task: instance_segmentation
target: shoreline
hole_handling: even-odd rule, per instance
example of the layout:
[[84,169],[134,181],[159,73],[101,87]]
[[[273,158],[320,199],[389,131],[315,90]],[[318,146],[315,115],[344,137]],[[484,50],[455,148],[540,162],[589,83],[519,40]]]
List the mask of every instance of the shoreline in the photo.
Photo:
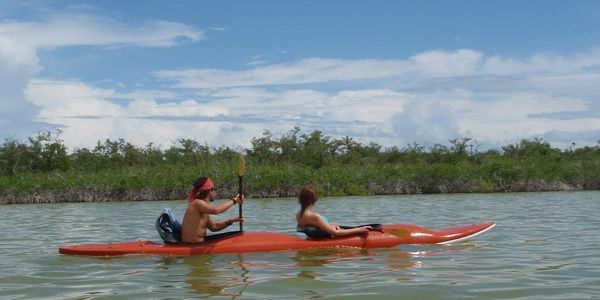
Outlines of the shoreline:
[[395,147],[386,148],[374,143],[367,145],[356,142],[350,137],[335,139],[325,136],[317,130],[310,134],[301,134],[297,127],[280,137],[275,137],[266,131],[262,137],[252,139],[252,147],[241,152],[225,147],[213,147],[201,144],[197,141],[181,139],[171,147],[163,150],[153,146],[138,147],[122,139],[101,141],[92,149],[83,148],[68,152],[62,140],[50,133],[43,133],[25,143],[7,139],[0,149],[0,204],[85,202],[151,201],[167,199],[185,199],[195,178],[202,175],[211,177],[216,184],[219,196],[232,197],[236,194],[238,178],[237,174],[239,158],[245,156],[247,167],[244,183],[247,196],[260,198],[275,197],[294,197],[304,184],[316,186],[320,196],[348,196],[426,194],[600,190],[600,145],[563,150],[555,148],[542,139],[526,140],[481,152],[466,151],[473,139],[467,137],[450,140],[450,146],[438,144],[428,149],[415,143],[402,149]]
[[[60,191],[52,190],[43,190],[30,192],[22,191],[3,191],[0,195],[0,205],[19,204],[81,203],[99,202],[160,201],[169,200],[186,199],[188,191],[184,189],[170,188],[171,189],[147,187],[143,188],[132,188],[102,189],[86,187],[82,188],[72,188]],[[524,182],[516,182],[502,189],[486,190],[477,190],[465,183],[439,184],[436,191],[423,191],[414,185],[401,182],[390,184],[371,183],[366,185],[364,190],[343,193],[337,192],[330,192],[323,186],[319,187],[321,197],[334,196],[364,196],[387,195],[434,194],[479,193],[555,192],[564,191],[589,191],[600,190],[600,181],[586,184],[570,184],[559,181],[532,180]],[[264,198],[296,197],[300,186],[291,188],[275,187],[268,190],[254,190],[246,188],[247,197]],[[216,191],[221,196],[232,195],[237,192],[235,188],[229,187],[224,187]]]

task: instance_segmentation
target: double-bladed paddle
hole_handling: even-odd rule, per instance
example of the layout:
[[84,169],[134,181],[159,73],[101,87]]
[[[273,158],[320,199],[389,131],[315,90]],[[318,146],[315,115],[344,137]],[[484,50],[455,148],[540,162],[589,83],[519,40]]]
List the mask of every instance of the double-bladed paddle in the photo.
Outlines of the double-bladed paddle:
[[384,226],[380,224],[373,224],[376,226],[372,226],[372,231],[379,231],[383,233],[388,233],[395,236],[400,237],[407,237],[411,236],[411,232],[408,230],[400,228],[384,228]]
[[[245,163],[244,156],[240,154],[239,158],[238,179],[238,194],[241,198],[243,194],[243,177],[245,174]],[[242,217],[242,205],[240,202],[239,207],[239,218],[241,219]],[[241,221],[239,222],[240,230],[241,231],[243,231],[243,222]]]
[[400,237],[409,237],[411,236],[411,232],[409,230],[400,228],[386,228],[381,224],[365,224],[367,225],[351,226],[340,226],[340,228],[345,229],[349,229],[361,227],[365,226],[369,226],[371,227],[371,231],[378,231],[384,233],[388,233],[395,236]]
[[384,233],[388,233],[398,237],[409,237],[411,236],[411,232],[409,230],[403,229],[383,229],[383,227],[380,231]]

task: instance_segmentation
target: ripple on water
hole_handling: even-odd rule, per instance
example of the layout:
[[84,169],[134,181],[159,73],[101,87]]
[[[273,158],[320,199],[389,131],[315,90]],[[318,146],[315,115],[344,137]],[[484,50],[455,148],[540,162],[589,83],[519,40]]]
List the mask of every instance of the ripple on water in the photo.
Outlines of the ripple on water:
[[[228,298],[259,299],[319,298],[438,299],[600,299],[600,271],[598,221],[600,214],[600,192],[573,192],[569,193],[536,193],[354,197],[326,198],[319,202],[319,209],[337,224],[352,220],[357,223],[413,223],[433,228],[493,220],[499,223],[494,229],[466,243],[440,246],[402,246],[389,249],[356,249],[214,255],[187,257],[136,256],[105,259],[57,255],[57,248],[63,244],[86,243],[147,239],[157,240],[153,221],[163,207],[172,207],[176,215],[180,216],[185,206],[184,201],[34,205],[11,205],[2,207],[4,213],[15,217],[0,219],[0,228],[12,228],[0,247],[0,299],[58,299],[118,298],[125,299],[156,298],[187,298],[217,296]],[[247,219],[245,229],[294,233],[293,216],[298,204],[294,198],[279,199],[252,199],[243,207]],[[236,212],[230,212],[222,218],[233,216]]]

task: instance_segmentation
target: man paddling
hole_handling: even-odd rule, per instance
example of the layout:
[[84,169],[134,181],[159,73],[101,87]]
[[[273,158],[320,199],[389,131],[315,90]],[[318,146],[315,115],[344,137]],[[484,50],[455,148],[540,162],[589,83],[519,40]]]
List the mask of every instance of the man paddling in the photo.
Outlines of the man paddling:
[[210,204],[215,198],[214,184],[209,177],[198,177],[193,184],[193,189],[188,198],[188,204],[183,218],[182,231],[182,241],[188,243],[196,243],[204,241],[207,228],[212,231],[219,231],[231,225],[235,222],[243,222],[243,218],[239,216],[223,221],[215,221],[209,216],[221,214],[237,204],[243,204],[244,200],[243,195],[238,195],[234,198],[224,202],[217,206],[214,206]]

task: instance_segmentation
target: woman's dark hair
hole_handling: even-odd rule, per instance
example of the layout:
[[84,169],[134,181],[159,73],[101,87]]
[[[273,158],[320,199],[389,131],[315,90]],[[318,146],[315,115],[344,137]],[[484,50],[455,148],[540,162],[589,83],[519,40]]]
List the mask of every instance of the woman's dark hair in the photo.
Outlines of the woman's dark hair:
[[315,203],[318,199],[318,195],[316,190],[313,186],[309,185],[305,185],[300,192],[298,200],[299,204],[301,205],[300,216],[302,216],[305,211],[307,207]]
[[[193,184],[193,190],[198,190],[208,179],[208,177],[202,176],[197,178],[196,178]],[[205,199],[208,195],[208,193],[212,190],[199,190],[195,197],[198,198]]]

